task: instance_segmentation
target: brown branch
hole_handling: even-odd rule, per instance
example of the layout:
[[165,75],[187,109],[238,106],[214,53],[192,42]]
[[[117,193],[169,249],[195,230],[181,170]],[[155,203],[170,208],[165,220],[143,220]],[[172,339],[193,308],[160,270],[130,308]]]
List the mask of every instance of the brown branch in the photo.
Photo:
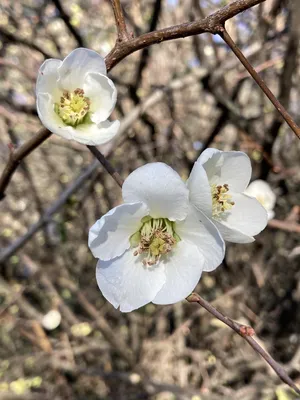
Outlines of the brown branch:
[[274,95],[263,80],[255,70],[252,66],[247,59],[236,45],[224,27],[218,34],[224,40],[234,53],[247,70],[258,85],[273,104],[274,106],[282,116],[287,123],[294,132],[300,140],[300,129],[296,123],[295,123],[290,115],[283,106]]
[[177,39],[199,34],[206,32],[216,34],[220,32],[223,28],[225,21],[246,10],[256,5],[265,1],[266,0],[238,0],[233,2],[205,18],[197,21],[189,22],[155,31],[144,34],[136,38],[129,39],[129,40],[120,44],[117,42],[115,46],[106,58],[107,69],[109,70],[127,56],[138,50],[142,49],[148,46],[166,41]]
[[87,147],[91,152],[98,160],[106,170],[112,177],[121,188],[122,186],[124,181],[123,180],[119,174],[114,168],[111,164],[99,150],[94,146],[90,146],[88,145]]
[[[130,54],[136,51],[156,43],[208,32],[215,34],[221,30],[225,21],[246,10],[266,0],[238,0],[231,3],[202,20],[190,22],[144,34],[136,38],[129,38],[126,29],[124,18],[119,0],[111,0],[115,16],[118,29],[118,38],[122,37],[122,41],[118,40],[114,48],[105,59],[108,72],[123,59]],[[0,201],[4,198],[4,194],[12,176],[21,160],[25,157],[52,134],[43,128],[39,133],[14,152],[12,157],[5,168],[0,180]],[[21,41],[12,35],[9,40],[18,42],[33,48],[38,51],[42,51],[37,46],[27,42]],[[126,33],[126,40],[123,39]],[[4,35],[7,33],[0,31]]]
[[209,303],[196,293],[192,293],[187,299],[188,302],[193,303],[193,302],[197,303],[207,310],[208,312],[221,321],[233,330],[248,342],[248,343],[257,353],[261,355],[281,380],[295,390],[296,393],[300,394],[300,390],[299,389],[281,366],[259,345],[252,336],[255,334],[253,328],[241,324],[224,315],[215,308]]
[[13,174],[22,160],[24,158],[28,155],[37,147],[42,143],[49,137],[51,136],[51,132],[44,128],[42,128],[39,132],[25,143],[19,149],[11,151],[8,162],[0,178],[0,201],[5,197],[5,191],[8,185]]
[[120,0],[111,0],[111,3],[113,10],[117,29],[118,41],[117,43],[125,42],[129,40],[129,35],[127,31],[124,15],[122,9],[120,2]]

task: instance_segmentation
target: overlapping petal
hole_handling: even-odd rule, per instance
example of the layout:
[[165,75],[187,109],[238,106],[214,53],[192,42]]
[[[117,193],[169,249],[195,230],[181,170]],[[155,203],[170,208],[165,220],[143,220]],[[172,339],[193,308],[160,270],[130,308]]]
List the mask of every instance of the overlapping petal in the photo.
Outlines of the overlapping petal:
[[[232,198],[235,204],[230,211],[231,212],[226,213],[226,217],[221,219],[220,223],[226,227],[234,230],[239,231],[244,235],[251,237],[251,238],[259,233],[266,227],[268,220],[267,213],[265,209],[256,199],[251,197],[244,194],[236,193],[232,193]],[[225,236],[225,240],[229,240]],[[241,243],[245,243],[243,240]]]
[[122,188],[123,198],[125,202],[143,202],[149,207],[150,215],[154,218],[167,218],[172,221],[179,220],[183,220],[187,215],[189,207],[189,199],[188,201],[189,192],[186,186],[183,182],[178,174],[170,167],[163,163],[149,163],[137,169],[130,174],[125,181]]
[[105,75],[98,73],[87,73],[83,87],[85,95],[90,99],[91,105],[91,119],[94,123],[98,124],[106,120],[110,115],[115,106],[117,97],[117,91],[113,82]]
[[72,139],[73,139],[83,144],[87,145],[91,145],[95,146],[104,144],[110,141],[116,137],[119,130],[120,124],[119,120],[111,121],[106,120],[106,121],[99,123],[98,125],[94,124],[82,124],[77,126],[76,129],[72,128]]
[[184,243],[186,242],[195,245],[202,257],[201,267],[203,271],[210,272],[217,268],[222,262],[225,252],[225,244],[223,239],[215,225],[199,210],[197,210],[193,207],[191,207],[187,218],[182,222],[176,224],[176,232]]
[[42,65],[39,70],[36,85],[36,91],[37,97],[41,93],[46,93],[51,94],[54,100],[57,101],[59,97],[60,92],[57,87],[58,69],[61,65],[63,61],[56,59],[47,59]]
[[212,198],[211,189],[206,172],[202,164],[198,160],[194,165],[187,182],[187,186],[189,190],[189,198],[191,203],[196,207],[204,212],[207,216],[211,217],[212,213]]
[[116,308],[120,307],[120,311],[125,312],[129,312],[145,305],[153,300],[166,281],[164,266],[160,264],[150,268],[143,265],[139,257],[134,257],[132,249],[128,249],[121,257],[115,258],[109,261],[105,261],[99,260],[97,265],[96,274],[97,283],[104,297]]
[[198,250],[197,246],[188,242],[181,241],[176,246],[172,254],[159,264],[164,264],[166,278],[165,283],[152,301],[156,304],[172,304],[183,300],[193,291],[200,279],[204,264],[204,260]]
[[224,152],[213,149],[206,149],[200,156],[198,160],[204,167],[208,177],[210,184],[223,185],[228,184],[231,191],[239,193],[244,191],[248,185],[251,177],[251,171],[252,171],[250,159],[245,153],[237,151]]
[[121,255],[130,247],[129,238],[141,227],[141,219],[148,214],[149,211],[144,203],[127,203],[116,207],[111,210],[101,218],[90,228],[88,244],[94,256],[106,261]]
[[58,73],[59,77],[58,82],[59,87],[63,90],[73,91],[77,88],[82,88],[85,81],[86,75],[93,72],[102,74],[106,76],[106,67],[104,59],[96,52],[92,50],[84,48],[77,48],[70,53],[63,61],[61,65],[58,69]]

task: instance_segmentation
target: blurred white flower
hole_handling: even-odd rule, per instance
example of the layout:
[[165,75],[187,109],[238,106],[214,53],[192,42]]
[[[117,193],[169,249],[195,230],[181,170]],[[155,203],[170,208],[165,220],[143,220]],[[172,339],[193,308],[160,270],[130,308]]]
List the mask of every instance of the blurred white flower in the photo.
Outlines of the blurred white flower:
[[123,184],[122,192],[125,203],[112,209],[93,225],[89,233],[89,246],[95,257],[99,259],[96,272],[97,283],[105,298],[116,308],[120,307],[121,312],[129,312],[151,302],[158,304],[170,304],[183,300],[191,293],[199,281],[202,271],[212,271],[222,262],[224,255],[224,243],[217,229],[203,214],[198,215],[194,209],[189,203],[189,194],[185,184],[174,170],[165,164],[161,163],[152,163],[141,167],[130,174]]
[[56,59],[50,59],[45,61],[40,68],[36,85],[37,109],[40,120],[46,128],[64,138],[74,140],[87,145],[98,145],[106,143],[115,137],[119,128],[119,121],[110,122],[108,119],[114,108],[116,102],[117,92],[113,82],[108,78],[104,60],[97,52],[84,48],[78,48],[71,52],[63,61]]
[[60,325],[61,321],[61,315],[58,310],[52,309],[54,310],[50,310],[42,319],[42,325],[45,329],[49,330],[53,330],[57,328]]
[[200,156],[194,165],[187,183],[190,193],[190,202],[199,210],[203,211],[208,218],[212,219],[214,223],[221,233],[224,239],[231,242],[240,243],[249,243],[254,241],[253,235],[256,235],[265,228],[268,219],[266,211],[258,201],[244,193],[250,180],[252,169],[250,159],[245,153],[233,151],[225,152],[214,149],[207,149]]
[[274,192],[272,190],[270,186],[266,181],[257,179],[259,180],[257,180],[253,181],[248,187],[245,192],[248,195],[257,199],[263,206],[266,210],[268,214],[268,218],[269,220],[273,218],[275,214],[273,210],[275,206],[276,200],[276,196]]

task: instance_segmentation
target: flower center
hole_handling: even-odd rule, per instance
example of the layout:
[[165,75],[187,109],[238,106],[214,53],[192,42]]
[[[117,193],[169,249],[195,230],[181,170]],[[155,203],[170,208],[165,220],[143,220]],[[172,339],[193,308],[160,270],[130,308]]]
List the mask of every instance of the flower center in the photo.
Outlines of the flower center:
[[162,256],[170,252],[177,242],[181,240],[174,230],[175,223],[165,218],[154,218],[147,216],[141,220],[142,225],[140,229],[130,237],[130,241],[131,247],[139,247],[134,252],[135,257],[144,253],[145,257],[142,261],[144,265],[152,266],[158,262]]
[[212,215],[214,218],[218,218],[225,212],[231,210],[235,203],[232,201],[232,197],[229,193],[228,195],[229,188],[228,184],[221,185],[217,185],[213,184],[212,186],[211,184],[212,202]]
[[89,98],[85,97],[83,89],[78,88],[73,91],[74,92],[64,91],[63,95],[60,99],[60,104],[56,103],[54,108],[56,113],[57,113],[65,124],[72,126],[76,126],[82,123],[88,112],[90,108],[90,102]]

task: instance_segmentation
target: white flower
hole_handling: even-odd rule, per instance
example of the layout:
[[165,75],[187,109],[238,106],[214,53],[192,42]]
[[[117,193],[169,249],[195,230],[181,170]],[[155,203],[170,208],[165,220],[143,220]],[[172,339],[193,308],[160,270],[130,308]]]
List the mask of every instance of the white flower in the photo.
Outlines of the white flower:
[[37,110],[40,120],[46,128],[64,138],[74,140],[87,145],[98,145],[106,143],[115,137],[119,128],[119,121],[111,122],[107,120],[115,106],[117,94],[114,84],[106,75],[106,66],[103,58],[97,52],[84,48],[78,48],[71,52],[63,61],[56,59],[50,59],[45,61],[40,68],[36,84]]
[[212,219],[214,223],[221,233],[224,239],[231,242],[240,243],[249,243],[254,241],[253,236],[257,234],[264,229],[267,223],[267,214],[264,208],[257,200],[243,193],[246,189],[250,180],[252,169],[250,159],[245,153],[234,151],[225,152],[214,149],[207,149],[200,155],[191,172],[187,185],[190,191],[190,202],[198,209],[204,212],[208,218]]
[[96,272],[97,283],[105,298],[116,308],[120,307],[121,312],[129,312],[151,302],[158,304],[171,304],[182,300],[191,293],[199,281],[202,271],[212,271],[222,262],[224,255],[224,243],[219,233],[213,224],[202,213],[199,219],[195,210],[189,203],[189,194],[185,184],[174,170],[165,164],[161,163],[151,163],[137,169],[127,177],[123,185],[122,192],[125,203],[112,209],[93,225],[89,233],[89,246],[95,257],[99,259]]
[[273,218],[275,214],[273,210],[276,202],[276,196],[274,192],[272,190],[270,186],[266,181],[260,180],[259,179],[252,182],[245,191],[246,194],[257,199],[263,206],[266,210],[268,215],[269,220]]

